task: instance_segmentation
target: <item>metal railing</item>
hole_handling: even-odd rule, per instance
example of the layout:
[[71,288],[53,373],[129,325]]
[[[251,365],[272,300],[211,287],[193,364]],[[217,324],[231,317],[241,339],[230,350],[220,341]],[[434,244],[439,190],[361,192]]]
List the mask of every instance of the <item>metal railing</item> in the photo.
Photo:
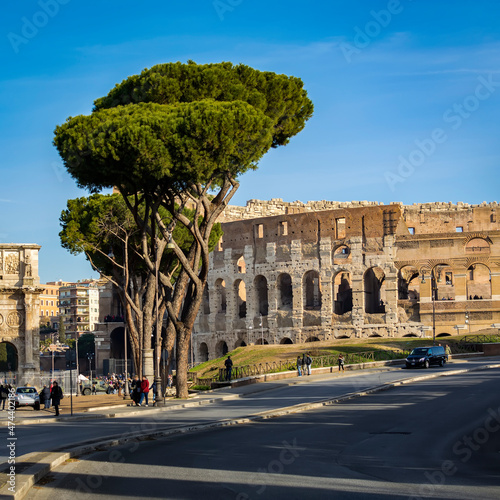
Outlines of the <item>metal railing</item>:
[[[405,359],[410,351],[397,350],[399,351],[369,351],[350,353],[341,353],[333,355],[312,357],[312,368],[330,367],[338,365],[339,354],[343,354],[345,364],[358,364],[379,361],[386,361],[394,359]],[[297,370],[297,358],[291,359],[239,366],[233,366],[231,375],[232,379],[236,379],[287,371],[293,371]],[[189,374],[196,385],[202,385],[209,386],[213,383],[225,381],[227,377],[227,370],[224,368],[219,368],[217,374],[209,377],[199,377],[195,374]]]

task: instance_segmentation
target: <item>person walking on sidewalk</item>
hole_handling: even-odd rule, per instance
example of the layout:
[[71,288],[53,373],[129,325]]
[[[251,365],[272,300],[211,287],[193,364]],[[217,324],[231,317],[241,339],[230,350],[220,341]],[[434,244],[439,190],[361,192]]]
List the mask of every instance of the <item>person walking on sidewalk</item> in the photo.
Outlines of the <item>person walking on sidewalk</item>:
[[344,358],[343,354],[340,354],[338,358],[338,362],[339,370],[340,371],[344,372]]
[[131,398],[133,402],[131,406],[135,405],[138,406],[140,405],[141,393],[141,383],[139,380],[138,375],[135,375],[130,385],[131,393]]
[[302,369],[302,359],[300,355],[297,358],[296,367],[297,365],[298,376],[302,376],[302,372],[301,367]]
[[0,385],[0,403],[2,407],[1,410],[4,410],[6,401],[8,398],[8,390],[6,386],[2,385]]
[[52,405],[55,409],[55,417],[59,416],[59,408],[60,402],[63,397],[63,393],[61,388],[58,384],[57,381],[53,381],[52,389],[51,390],[50,394],[50,398],[52,401]]
[[44,405],[44,409],[49,410],[50,408],[50,391],[49,387],[46,386],[48,385],[44,385],[43,388],[40,393],[40,400],[41,404],[43,401]]
[[228,357],[225,361],[226,375],[226,379],[227,381],[231,381],[233,363],[230,356],[228,356]]
[[311,375],[312,358],[311,357],[309,352],[306,357],[306,365],[307,375]]
[[141,389],[141,394],[139,404],[139,406],[141,406],[145,398],[145,406],[148,406],[149,386],[149,382],[145,375],[144,377],[143,375],[142,380],[140,387]]

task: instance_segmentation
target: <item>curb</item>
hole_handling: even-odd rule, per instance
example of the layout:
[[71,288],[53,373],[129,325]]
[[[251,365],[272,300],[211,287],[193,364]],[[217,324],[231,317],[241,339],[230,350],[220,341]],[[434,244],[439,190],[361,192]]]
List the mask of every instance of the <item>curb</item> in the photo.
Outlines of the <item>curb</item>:
[[[467,369],[462,369],[445,372],[428,374],[375,386],[361,391],[346,394],[339,397],[311,402],[258,413],[247,417],[216,421],[203,424],[191,425],[169,429],[137,432],[126,436],[105,439],[99,438],[86,444],[76,445],[70,450],[45,453],[41,452],[35,452],[23,456],[19,462],[22,470],[22,464],[33,464],[16,474],[16,491],[12,493],[8,490],[9,482],[4,483],[0,489],[0,498],[8,498],[16,500],[23,499],[31,487],[51,471],[67,460],[76,456],[93,452],[98,448],[105,448],[121,445],[131,441],[136,441],[147,438],[162,438],[177,435],[249,423],[320,408],[407,384],[431,379],[490,369],[500,368],[500,364],[493,364]],[[194,405],[187,403],[183,405],[178,405],[178,409]],[[241,395],[233,395],[234,400]],[[197,402],[203,404],[209,401]]]

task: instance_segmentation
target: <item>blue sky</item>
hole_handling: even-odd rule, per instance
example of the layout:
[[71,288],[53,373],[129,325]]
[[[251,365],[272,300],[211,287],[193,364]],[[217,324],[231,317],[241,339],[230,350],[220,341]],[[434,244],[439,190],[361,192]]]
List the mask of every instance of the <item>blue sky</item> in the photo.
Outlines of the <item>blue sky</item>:
[[244,175],[233,203],[244,205],[248,199],[321,200],[360,200],[416,202],[443,201],[478,203],[498,200],[500,156],[500,6],[499,2],[389,0],[379,1],[214,0],[133,2],[126,0],[38,0],[4,4],[0,26],[0,53],[3,63],[0,78],[0,179],[0,242],[40,243],[40,281],[81,279],[93,275],[85,258],[72,256],[59,244],[59,217],[68,199],[86,195],[65,172],[52,142],[54,128],[71,116],[90,113],[94,99],[106,94],[116,83],[157,63],[193,60],[199,63],[229,61],[302,78],[315,107],[315,113],[302,132],[287,146],[270,152],[261,162],[258,170]]

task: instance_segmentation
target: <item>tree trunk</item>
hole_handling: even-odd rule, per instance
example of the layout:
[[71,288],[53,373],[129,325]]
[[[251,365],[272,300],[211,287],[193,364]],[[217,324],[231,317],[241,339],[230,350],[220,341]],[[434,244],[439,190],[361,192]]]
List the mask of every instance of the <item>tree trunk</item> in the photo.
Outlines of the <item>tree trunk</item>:
[[183,331],[177,333],[177,342],[176,359],[177,363],[176,378],[176,397],[185,399],[188,398],[188,386],[187,382],[188,368],[189,334],[187,337]]

